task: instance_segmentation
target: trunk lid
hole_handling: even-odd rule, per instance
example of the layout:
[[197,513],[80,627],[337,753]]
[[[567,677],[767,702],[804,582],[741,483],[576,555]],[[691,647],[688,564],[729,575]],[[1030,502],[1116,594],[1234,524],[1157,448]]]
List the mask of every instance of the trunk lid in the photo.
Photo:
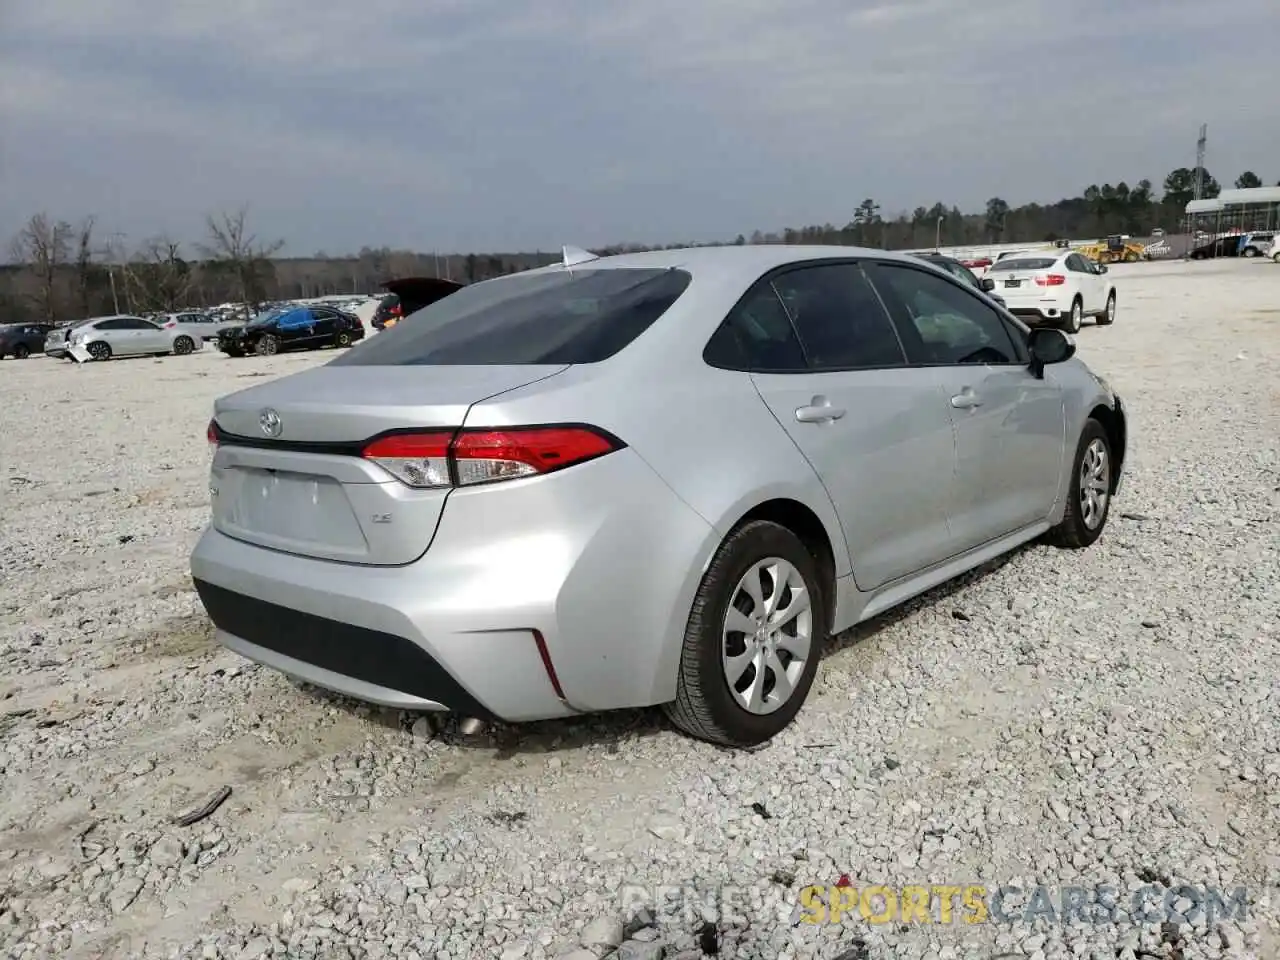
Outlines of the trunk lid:
[[397,565],[413,562],[428,549],[450,489],[412,489],[359,456],[364,441],[387,430],[459,427],[475,403],[562,372],[568,365],[522,365],[518,366],[363,366],[321,367],[233,394],[216,401],[214,420],[223,437],[214,457],[210,484],[213,526],[227,536],[268,548],[321,559],[373,565]]

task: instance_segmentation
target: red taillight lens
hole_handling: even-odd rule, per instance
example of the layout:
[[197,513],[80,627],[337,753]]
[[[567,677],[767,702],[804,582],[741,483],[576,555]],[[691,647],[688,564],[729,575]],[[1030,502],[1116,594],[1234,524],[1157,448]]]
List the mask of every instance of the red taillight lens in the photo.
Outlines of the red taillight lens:
[[206,437],[211,452],[215,451],[218,445],[218,433],[215,421],[211,420],[207,426]]
[[1039,276],[1035,278],[1035,283],[1040,286],[1057,286],[1065,284],[1065,275],[1049,275]]
[[363,457],[376,462],[403,483],[418,488],[465,486],[543,474],[604,455],[619,448],[621,443],[603,432],[589,426],[550,426],[533,428],[481,429],[395,434],[376,439],[364,448]]

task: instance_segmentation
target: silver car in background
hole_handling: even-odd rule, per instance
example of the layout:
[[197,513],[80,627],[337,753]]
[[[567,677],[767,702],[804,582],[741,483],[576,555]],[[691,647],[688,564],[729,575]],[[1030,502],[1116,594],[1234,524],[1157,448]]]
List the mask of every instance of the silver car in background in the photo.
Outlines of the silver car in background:
[[106,360],[116,357],[175,354],[184,355],[203,348],[202,338],[174,327],[167,328],[149,320],[130,315],[115,315],[106,317],[92,318],[52,331],[46,339],[45,353],[55,357],[71,357],[78,360]]
[[787,727],[810,691],[825,639],[1039,536],[1065,547],[1087,547],[1102,533],[1125,459],[1127,425],[1121,399],[1076,357],[1070,337],[1055,329],[1031,331],[972,287],[913,257],[853,248],[765,245],[656,251],[601,259],[567,249],[563,264],[469,285],[325,365],[218,399],[210,425],[212,520],[190,558],[195,585],[223,645],[313,684],[386,705],[514,722],[661,703],[677,726],[699,738],[735,746],[759,744]]
[[186,311],[162,315],[156,322],[168,329],[176,329],[202,341],[216,340],[221,330],[245,325],[242,319],[231,318],[219,319],[210,314],[196,311]]

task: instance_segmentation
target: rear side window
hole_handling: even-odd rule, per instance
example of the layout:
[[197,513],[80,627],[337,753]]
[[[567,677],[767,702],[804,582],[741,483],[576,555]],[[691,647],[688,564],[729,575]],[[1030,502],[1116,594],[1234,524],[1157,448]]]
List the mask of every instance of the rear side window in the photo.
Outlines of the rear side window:
[[876,293],[857,264],[837,263],[793,270],[776,277],[773,283],[791,318],[805,352],[810,370],[847,370],[905,366],[905,356],[892,323]]
[[338,365],[452,365],[571,364],[600,362],[618,353],[663,315],[687,289],[692,276],[678,269],[613,268],[515,275],[470,285],[427,306],[331,363]]

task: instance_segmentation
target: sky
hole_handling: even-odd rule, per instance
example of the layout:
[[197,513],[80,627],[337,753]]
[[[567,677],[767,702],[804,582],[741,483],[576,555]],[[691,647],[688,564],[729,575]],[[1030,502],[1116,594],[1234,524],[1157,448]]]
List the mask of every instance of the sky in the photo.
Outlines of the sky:
[[940,201],[980,211],[989,197],[1049,203],[1095,182],[1162,180],[1170,168],[1193,165],[1199,124],[1209,123],[1207,168],[1226,186],[1249,168],[1270,184],[1280,180],[1280,119],[1274,99],[1278,0],[1239,0],[1216,6],[1199,0],[865,0],[358,0],[0,0],[0,241],[38,210],[73,222],[88,214],[129,244],[163,233],[188,243],[202,239],[206,214],[247,207],[251,229],[264,240],[284,239],[286,254],[353,252],[366,245],[425,251],[544,250],[611,243],[711,240],[811,223],[846,223],[863,197],[875,198],[885,215]]

